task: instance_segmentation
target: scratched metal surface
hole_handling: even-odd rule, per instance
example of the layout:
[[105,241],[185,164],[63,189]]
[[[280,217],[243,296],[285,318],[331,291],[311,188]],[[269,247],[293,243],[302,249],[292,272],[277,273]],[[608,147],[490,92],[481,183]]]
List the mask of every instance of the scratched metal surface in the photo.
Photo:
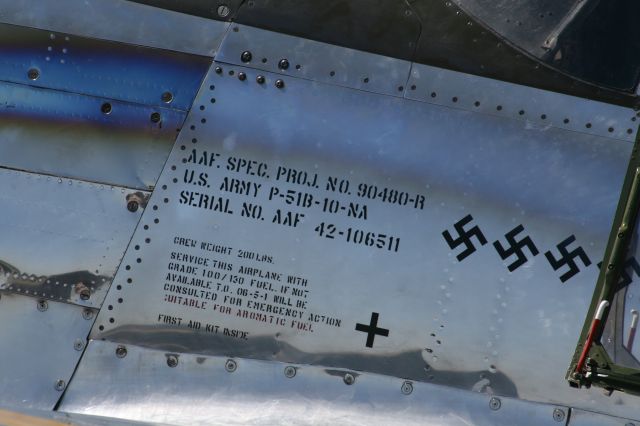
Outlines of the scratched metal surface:
[[58,0],[54,2],[44,2],[37,0],[1,0],[0,5],[0,22],[83,36],[124,43],[178,51],[199,55],[213,56],[230,23],[207,19],[140,4],[125,0]]
[[[139,191],[105,185],[4,169],[0,168],[0,204],[2,208],[0,221],[0,290],[48,300],[73,303],[89,307],[100,307],[136,225],[141,216],[142,208],[135,212],[127,210],[127,197]],[[150,194],[138,192],[142,198]]]
[[[0,397],[3,405],[19,408],[47,410],[53,409],[72,375],[86,343],[86,337],[94,318],[94,311],[89,309],[90,315],[83,314],[87,308],[68,304],[50,301],[38,307],[38,299],[8,293],[0,291],[0,339],[3,348],[2,361],[0,365]],[[64,382],[58,384],[59,379]]]
[[[527,402],[509,398],[500,398],[498,410],[490,409],[490,396],[431,384],[412,382],[407,385],[403,379],[336,369],[240,359],[236,359],[236,369],[229,373],[226,357],[206,357],[188,354],[171,354],[127,345],[125,357],[116,357],[117,344],[91,340],[83,360],[58,409],[69,412],[184,425],[266,425],[281,424],[314,425],[338,424],[359,425],[383,424],[388,425],[465,426],[513,425],[515,418],[518,425],[558,425],[553,416],[554,410],[559,409],[566,413],[568,408]],[[170,355],[177,356],[177,365],[172,368],[166,363]],[[354,375],[355,380],[350,386],[344,382],[346,373]],[[295,373],[285,376],[285,367],[293,367]]]
[[[159,181],[158,186],[143,217],[114,281],[123,290],[112,289],[90,335],[94,338],[141,345],[162,350],[244,357],[355,369],[535,401],[566,405],[635,418],[640,417],[634,398],[619,394],[609,399],[596,391],[570,389],[563,378],[589,303],[631,147],[630,142],[551,127],[536,128],[525,121],[384,96],[220,63],[223,72],[210,71]],[[308,177],[299,185],[277,176],[279,166]],[[199,268],[193,276],[175,270],[189,266],[189,260],[177,261],[172,252],[193,256],[191,265]],[[349,188],[326,190],[329,176],[349,181]],[[197,208],[198,192],[215,197],[208,209]],[[376,186],[375,199],[357,196],[361,185]],[[376,315],[379,329],[370,342],[364,330]],[[247,187],[224,187],[225,178],[251,182]],[[466,258],[464,237],[458,244],[458,232],[471,232]],[[239,172],[226,170],[241,159],[249,161]],[[510,251],[510,238],[523,244],[522,252]],[[272,279],[259,279],[256,269],[275,274]],[[530,89],[526,97],[534,104],[540,92]],[[212,278],[192,282],[207,269]],[[395,202],[391,189],[407,193]],[[230,255],[210,250],[231,246]],[[283,89],[274,87],[278,78],[285,80]],[[266,310],[291,309],[271,316]],[[391,236],[401,239],[397,253]],[[265,84],[255,82],[258,75],[266,76]],[[537,366],[544,352],[543,373]],[[301,279],[287,284],[288,275]],[[322,211],[337,206],[337,214]],[[357,217],[349,216],[350,202]],[[240,266],[254,270],[240,274]]]

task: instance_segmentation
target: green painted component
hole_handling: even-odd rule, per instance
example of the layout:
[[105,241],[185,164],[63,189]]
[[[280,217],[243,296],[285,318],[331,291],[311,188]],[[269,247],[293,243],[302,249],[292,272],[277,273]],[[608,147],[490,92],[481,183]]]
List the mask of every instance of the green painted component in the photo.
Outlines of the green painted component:
[[634,369],[615,364],[600,342],[600,337],[611,306],[606,310],[599,327],[595,331],[595,337],[592,345],[588,353],[588,360],[585,367],[587,371],[581,374],[575,371],[598,306],[604,299],[611,303],[619,280],[624,269],[624,263],[631,238],[635,230],[637,216],[640,205],[640,133],[638,131],[630,159],[603,261],[591,304],[575,351],[565,378],[575,387],[589,386],[593,385],[613,390],[618,390],[640,395],[640,369]]

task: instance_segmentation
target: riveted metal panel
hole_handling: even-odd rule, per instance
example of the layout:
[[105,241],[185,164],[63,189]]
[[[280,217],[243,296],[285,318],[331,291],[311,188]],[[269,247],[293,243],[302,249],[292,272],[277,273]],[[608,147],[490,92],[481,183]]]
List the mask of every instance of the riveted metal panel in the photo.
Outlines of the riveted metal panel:
[[[175,139],[178,129],[184,121],[185,113],[169,109],[162,109],[9,83],[0,83],[0,92],[3,102],[0,106],[0,166],[147,190],[154,186]],[[158,113],[160,122],[152,122],[153,113]]]
[[[490,396],[429,384],[411,382],[401,379],[337,369],[238,359],[233,359],[156,351],[129,345],[118,350],[121,357],[116,356],[117,344],[92,340],[76,374],[63,399],[59,408],[64,411],[138,420],[165,422],[178,425],[302,424],[306,425],[335,424],[368,425],[372,424],[446,426],[544,425],[555,426],[559,424],[552,418],[555,407],[502,397],[492,404]],[[345,382],[348,373],[354,381],[349,386]],[[175,367],[168,366],[175,359]]]
[[501,81],[414,63],[407,86],[406,97],[449,107],[475,111],[522,120],[529,127],[543,131],[548,128],[553,127],[629,141],[634,141],[637,128],[636,114],[633,109],[575,97]]
[[[111,186],[9,170],[0,168],[0,204],[2,208],[0,221],[0,289],[33,297],[73,303],[90,307],[100,307],[136,225],[141,215],[144,199],[150,194]],[[132,197],[141,200],[137,212],[128,211],[127,206]]]
[[58,0],[54,2],[44,2],[37,0],[1,0],[0,5],[0,22],[58,32],[125,43],[177,51],[199,55],[214,56],[229,24],[139,4],[125,0],[111,0],[107,2],[100,0]]
[[7,293],[0,291],[0,339],[3,350],[0,366],[0,405],[16,407],[50,410],[55,406],[67,385],[86,344],[86,338],[94,318],[94,311],[88,308],[50,301],[41,303],[37,299]]
[[[0,24],[0,80],[130,102],[184,110],[188,110],[210,62],[211,58],[124,44],[5,24]],[[171,93],[170,103],[163,100],[163,93]]]
[[[394,96],[401,96],[409,74],[411,62],[360,51],[246,26],[234,24],[224,41],[216,60],[236,65],[248,66],[257,69],[297,77]],[[243,52],[250,52],[250,56],[243,57]]]
[[[146,210],[114,282],[123,289],[110,291],[92,333],[92,337],[174,351],[237,356],[355,369],[548,403],[588,407],[596,401],[604,412],[636,414],[637,404],[624,394],[617,405],[595,391],[574,392],[563,380],[589,302],[632,143],[553,127],[536,128],[523,121],[380,95],[245,68],[225,66],[225,73],[215,73],[215,63],[199,94],[149,204],[158,208]],[[540,362],[539,350],[545,350],[544,373],[534,375],[527,367]],[[265,75],[265,84],[256,83],[257,74]],[[244,82],[235,77],[241,72],[247,73]]]

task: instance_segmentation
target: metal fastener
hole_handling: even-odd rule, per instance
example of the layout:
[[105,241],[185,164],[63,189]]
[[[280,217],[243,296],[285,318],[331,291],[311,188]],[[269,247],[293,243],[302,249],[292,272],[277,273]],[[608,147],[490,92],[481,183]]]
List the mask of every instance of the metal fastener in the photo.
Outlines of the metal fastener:
[[167,365],[172,368],[176,367],[178,364],[178,357],[174,355],[171,355],[167,356]]
[[282,79],[278,79],[277,81],[276,79],[275,86],[277,88],[282,89],[285,85],[284,81]]
[[66,385],[65,381],[61,379],[58,379],[55,384],[55,389],[58,391],[62,391],[65,389]]
[[31,80],[37,80],[39,77],[39,72],[37,69],[33,68],[32,68],[28,70],[28,78]]
[[106,102],[101,105],[101,112],[106,115],[109,115],[112,111],[112,105],[108,102]]
[[[125,346],[120,345],[116,348],[115,353],[118,358],[122,358],[126,357],[127,353],[127,350]],[[176,363],[177,365],[177,361],[176,359]]]
[[161,118],[161,117],[160,113],[156,112],[153,112],[150,117],[151,122],[156,123],[160,122]]
[[555,408],[553,411],[553,418],[556,422],[560,422],[564,421],[566,415],[565,414],[564,410],[559,408]]
[[90,309],[84,309],[82,313],[82,315],[83,319],[88,320],[89,320],[93,319],[94,315],[93,311]]
[[76,339],[74,342],[74,349],[77,351],[81,351],[84,349],[85,343],[84,341],[80,339]]
[[242,81],[246,80],[246,74],[243,72],[239,72],[238,74],[238,78],[241,82]]
[[283,70],[287,70],[289,67],[289,61],[286,59],[281,59],[278,64],[278,68],[279,68]]
[[351,374],[350,373],[346,373],[343,378],[344,383],[348,385],[352,385],[355,381],[355,377]]
[[218,74],[222,74],[222,70],[223,71],[221,67],[219,66],[218,65],[215,69],[215,72]]
[[167,103],[171,103],[173,99],[173,96],[171,92],[164,92],[161,97],[162,102]]
[[406,381],[402,384],[401,388],[401,392],[405,395],[408,395],[412,393],[413,389],[413,386],[411,382],[407,381]]
[[265,77],[261,75],[258,75],[256,78],[256,82],[259,84],[264,84],[265,82]]
[[228,359],[225,364],[225,370],[231,373],[237,370],[237,362],[231,359]]
[[138,201],[134,200],[130,200],[127,204],[127,209],[131,212],[135,212],[138,210],[139,206],[139,205]]
[[80,282],[75,285],[75,290],[76,292],[79,296],[81,300],[85,301],[89,299],[91,294],[90,290],[84,283]]
[[230,13],[230,8],[226,5],[220,5],[217,10],[218,16],[223,18],[227,17]]
[[39,300],[37,303],[37,309],[42,312],[46,311],[48,309],[48,305],[47,301],[43,300]]
[[296,368],[292,366],[288,366],[284,368],[284,373],[287,378],[291,378],[295,377],[296,373]]
[[496,397],[492,397],[489,402],[490,409],[496,411],[500,409],[501,407],[501,401],[500,399]]
[[249,51],[243,51],[241,55],[241,60],[242,62],[247,63],[251,61],[252,59],[252,53]]

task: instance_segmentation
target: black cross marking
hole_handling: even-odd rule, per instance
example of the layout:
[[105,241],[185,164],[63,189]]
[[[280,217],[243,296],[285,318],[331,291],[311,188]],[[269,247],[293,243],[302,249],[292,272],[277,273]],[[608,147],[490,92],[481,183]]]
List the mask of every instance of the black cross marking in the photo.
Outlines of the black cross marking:
[[561,282],[565,282],[581,271],[574,260],[578,256],[586,268],[592,263],[581,246],[569,252],[566,247],[576,240],[575,235],[571,235],[556,246],[561,255],[560,259],[556,259],[554,255],[550,251],[546,251],[545,256],[552,267],[556,271],[565,265],[569,265],[569,270],[559,277]]
[[472,218],[471,213],[453,225],[459,236],[455,240],[447,229],[441,233],[451,249],[454,249],[462,244],[465,244],[465,249],[456,256],[459,262],[476,251],[475,247],[471,240],[474,235],[482,246],[488,243],[483,233],[477,225],[468,230],[463,227],[472,221],[473,217]]
[[356,324],[355,330],[367,333],[366,347],[373,347],[374,340],[376,335],[380,335],[388,338],[389,333],[389,329],[379,328],[377,326],[378,322],[379,314],[374,311],[371,315],[370,325],[366,325],[359,323]]
[[511,273],[527,262],[528,260],[522,249],[526,246],[533,256],[539,255],[539,251],[529,236],[525,237],[519,241],[516,241],[516,235],[523,231],[525,227],[521,224],[504,235],[510,245],[506,250],[499,241],[495,241],[493,244],[500,257],[504,260],[514,255],[518,258],[508,265],[508,269]]

